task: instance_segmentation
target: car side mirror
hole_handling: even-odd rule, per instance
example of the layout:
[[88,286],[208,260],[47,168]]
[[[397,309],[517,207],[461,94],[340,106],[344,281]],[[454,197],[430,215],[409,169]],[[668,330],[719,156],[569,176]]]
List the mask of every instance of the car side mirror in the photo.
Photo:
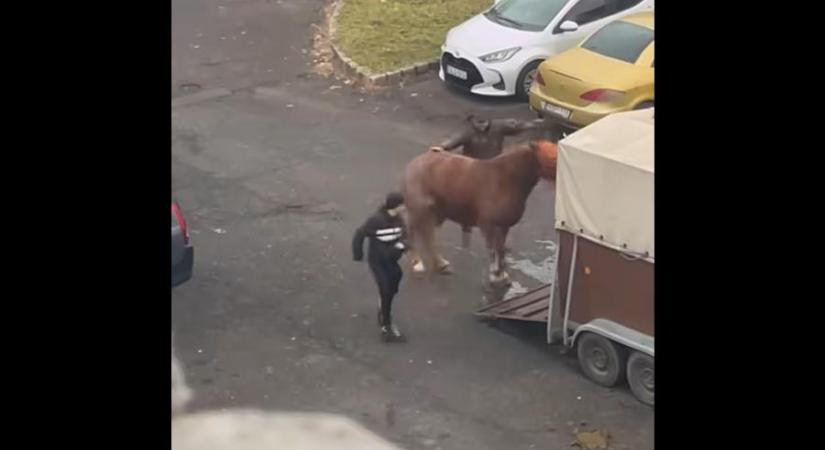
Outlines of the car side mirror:
[[559,29],[564,32],[573,32],[578,30],[579,29],[579,25],[575,22],[570,20],[566,20],[560,24]]

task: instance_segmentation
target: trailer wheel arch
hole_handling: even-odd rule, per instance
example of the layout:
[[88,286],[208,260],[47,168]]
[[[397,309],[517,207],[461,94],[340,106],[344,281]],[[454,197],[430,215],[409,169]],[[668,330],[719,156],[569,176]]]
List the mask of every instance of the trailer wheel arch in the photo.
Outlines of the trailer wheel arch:
[[576,326],[572,337],[569,342],[571,349],[576,347],[579,337],[585,332],[592,332],[627,348],[631,350],[635,350],[648,355],[652,358],[655,357],[655,351],[654,338],[629,328],[607,319],[595,319],[583,325]]

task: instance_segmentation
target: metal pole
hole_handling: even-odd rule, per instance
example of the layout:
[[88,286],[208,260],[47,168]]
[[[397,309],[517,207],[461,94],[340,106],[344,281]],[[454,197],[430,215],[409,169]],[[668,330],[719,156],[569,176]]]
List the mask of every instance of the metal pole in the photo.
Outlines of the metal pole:
[[555,339],[553,335],[553,331],[552,324],[555,311],[555,294],[558,287],[558,266],[560,250],[559,246],[556,246],[556,253],[553,262],[553,273],[551,290],[548,303],[548,308],[547,333],[546,339],[548,344],[554,343]]
[[563,343],[565,346],[569,346],[568,327],[569,314],[570,310],[574,278],[576,267],[578,236],[574,234],[574,238],[573,249],[571,259],[571,263],[569,271],[568,283],[565,304],[565,309],[562,332],[563,334]]

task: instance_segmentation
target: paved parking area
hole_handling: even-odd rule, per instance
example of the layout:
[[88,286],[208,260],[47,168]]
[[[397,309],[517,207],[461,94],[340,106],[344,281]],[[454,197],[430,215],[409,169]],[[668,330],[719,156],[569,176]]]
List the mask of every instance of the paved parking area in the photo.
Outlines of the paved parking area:
[[[176,349],[193,390],[195,410],[250,406],[273,410],[320,411],[345,414],[406,449],[502,449],[567,448],[574,429],[604,428],[614,437],[613,448],[653,449],[653,411],[637,402],[625,388],[604,389],[581,376],[575,358],[543,343],[544,329],[516,324],[489,325],[477,321],[471,313],[482,301],[487,256],[477,234],[470,251],[461,251],[458,226],[446,224],[440,237],[447,257],[454,263],[455,275],[421,279],[406,276],[395,305],[398,324],[409,337],[408,344],[390,346],[380,343],[374,317],[377,296],[366,266],[350,260],[351,233],[397,183],[402,167],[417,153],[450,134],[468,111],[499,117],[532,118],[523,103],[472,98],[448,90],[436,79],[369,97],[310,75],[305,53],[310,48],[311,24],[319,20],[322,0],[263,1],[173,0],[173,122],[172,159],[174,192],[190,222],[197,255],[194,279],[172,292],[172,310]],[[521,268],[538,265],[552,253],[554,187],[542,182],[531,195],[525,220],[511,232],[510,247]],[[524,288],[540,284],[529,269],[511,273]],[[194,88],[203,98],[188,97]]]

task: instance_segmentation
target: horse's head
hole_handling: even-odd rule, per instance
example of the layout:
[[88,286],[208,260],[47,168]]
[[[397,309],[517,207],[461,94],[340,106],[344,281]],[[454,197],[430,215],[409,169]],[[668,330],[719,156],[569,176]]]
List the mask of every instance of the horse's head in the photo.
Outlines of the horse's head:
[[557,145],[548,140],[541,139],[541,140],[530,141],[530,149],[534,152],[540,167],[540,176],[548,181],[555,180],[558,154],[558,149]]

